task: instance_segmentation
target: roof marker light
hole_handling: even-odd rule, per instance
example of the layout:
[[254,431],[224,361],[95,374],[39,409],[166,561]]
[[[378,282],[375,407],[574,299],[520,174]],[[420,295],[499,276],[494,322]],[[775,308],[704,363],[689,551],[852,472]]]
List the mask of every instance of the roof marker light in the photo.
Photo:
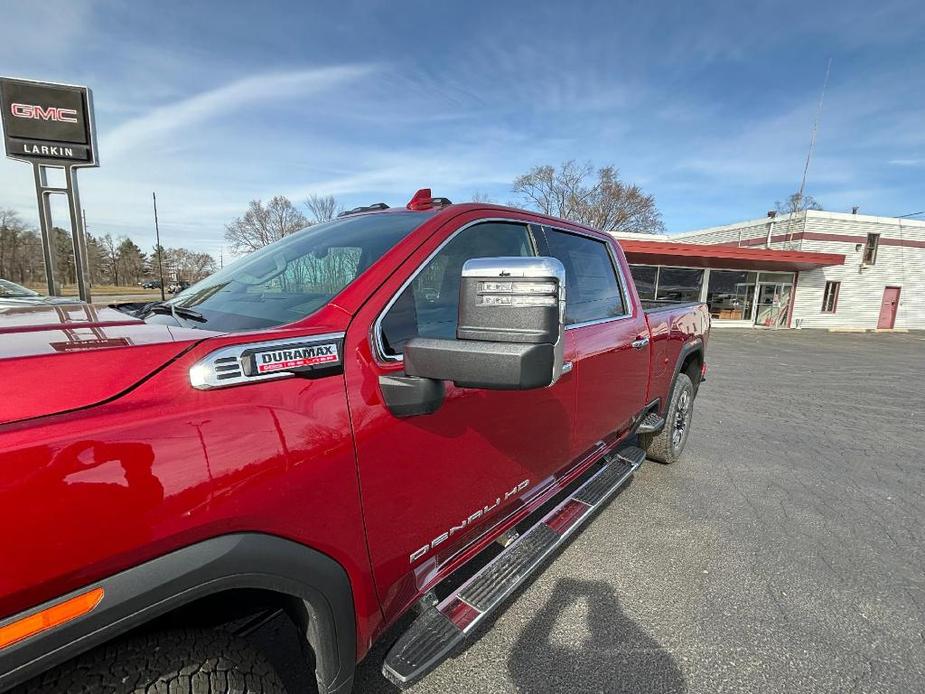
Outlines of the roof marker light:
[[97,607],[104,595],[104,588],[98,587],[32,614],[21,618],[0,627],[0,650],[21,641],[69,622],[90,612]]
[[407,205],[407,209],[412,210],[424,210],[431,209],[433,205],[432,200],[432,193],[430,188],[422,188],[415,193]]

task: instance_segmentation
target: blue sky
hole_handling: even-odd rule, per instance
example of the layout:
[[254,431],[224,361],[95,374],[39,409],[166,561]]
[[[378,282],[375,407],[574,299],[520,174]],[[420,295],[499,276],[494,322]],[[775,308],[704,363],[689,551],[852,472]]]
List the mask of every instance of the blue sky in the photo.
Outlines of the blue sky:
[[[649,2],[306,2],[106,2],[0,0],[4,40],[0,45],[0,74],[90,85],[94,89],[102,167],[81,172],[81,193],[91,233],[129,234],[145,248],[152,246],[150,191],[157,190],[164,243],[220,252],[224,224],[243,212],[249,200],[281,193],[300,203],[308,193],[333,194],[346,206],[380,201],[402,205],[419,186],[461,202],[477,191],[499,202],[511,202],[510,180],[534,165],[573,159],[617,166],[624,177],[653,194],[671,232],[759,217],[798,187],[828,57],[832,68],[808,189],[830,210],[847,210],[856,203],[869,214],[897,215],[925,209],[925,15],[920,2]],[[23,164],[3,159],[0,163],[0,206],[13,207],[32,223],[37,222],[30,170]]]

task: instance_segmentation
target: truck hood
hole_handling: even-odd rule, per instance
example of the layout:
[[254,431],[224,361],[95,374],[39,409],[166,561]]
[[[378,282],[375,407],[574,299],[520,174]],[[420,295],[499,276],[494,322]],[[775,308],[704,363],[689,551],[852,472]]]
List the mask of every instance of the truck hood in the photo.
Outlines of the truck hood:
[[82,303],[78,299],[65,297],[56,297],[36,295],[37,296],[18,296],[14,297],[4,296],[0,296],[0,308],[7,308],[29,306],[33,306]]
[[61,304],[17,307],[0,306],[0,424],[48,415],[89,406],[111,398],[131,387],[202,339],[219,334],[211,331],[148,323],[110,308],[85,304]]

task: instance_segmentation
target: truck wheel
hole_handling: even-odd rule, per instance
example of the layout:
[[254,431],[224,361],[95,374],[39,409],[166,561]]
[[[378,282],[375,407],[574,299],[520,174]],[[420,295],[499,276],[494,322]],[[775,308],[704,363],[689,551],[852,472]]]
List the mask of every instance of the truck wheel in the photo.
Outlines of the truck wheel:
[[639,438],[642,446],[646,451],[648,458],[667,464],[671,464],[677,462],[683,451],[689,432],[693,409],[694,393],[692,381],[686,373],[681,372],[676,377],[666,415],[666,422],[664,428],[657,434],[641,434]]
[[181,630],[157,632],[106,644],[52,670],[13,690],[10,694],[33,694],[56,692],[70,694],[104,692],[111,694],[285,694],[286,690],[276,672],[263,655],[241,639],[219,630]]

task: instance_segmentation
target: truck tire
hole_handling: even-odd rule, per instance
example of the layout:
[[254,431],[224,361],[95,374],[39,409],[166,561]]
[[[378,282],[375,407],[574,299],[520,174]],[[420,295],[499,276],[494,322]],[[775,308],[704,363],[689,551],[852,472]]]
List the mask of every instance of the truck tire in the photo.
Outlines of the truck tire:
[[666,414],[664,427],[658,434],[640,434],[640,445],[646,450],[647,457],[661,463],[670,464],[677,462],[683,451],[689,432],[693,409],[694,389],[690,377],[682,371],[676,377]]
[[63,694],[162,694],[285,694],[286,690],[276,672],[263,655],[244,640],[219,630],[176,630],[155,632],[106,644],[54,669],[14,689],[10,694],[35,694],[52,692]]

